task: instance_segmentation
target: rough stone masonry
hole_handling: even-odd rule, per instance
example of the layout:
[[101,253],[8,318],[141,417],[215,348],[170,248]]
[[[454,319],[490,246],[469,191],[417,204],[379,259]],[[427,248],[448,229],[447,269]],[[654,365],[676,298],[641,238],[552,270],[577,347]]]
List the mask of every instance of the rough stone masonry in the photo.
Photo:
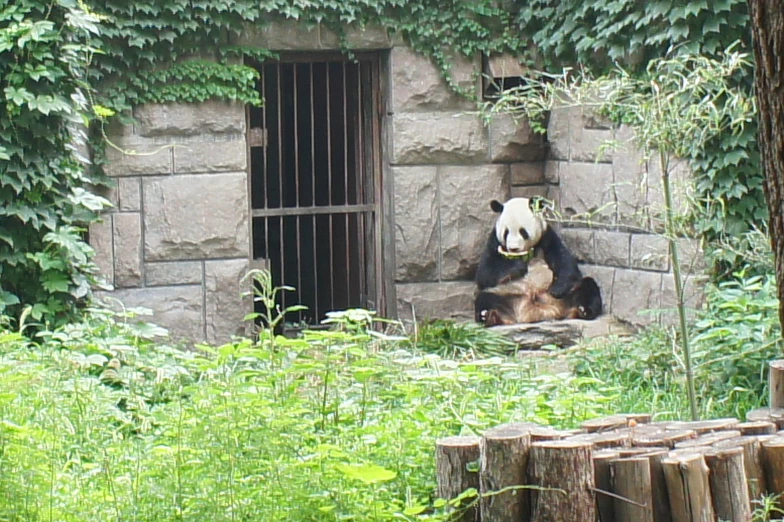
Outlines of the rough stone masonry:
[[[386,232],[394,236],[394,292],[389,313],[407,322],[429,318],[472,318],[473,273],[494,217],[488,206],[491,199],[538,195],[552,198],[565,216],[593,214],[594,223],[563,228],[564,239],[585,263],[585,271],[599,280],[609,312],[636,324],[667,319],[657,315],[639,315],[643,309],[672,306],[673,287],[665,240],[653,233],[661,200],[655,167],[632,148],[599,156],[604,140],[631,138],[630,130],[606,125],[578,109],[554,111],[546,138],[534,133],[526,123],[501,115],[486,126],[471,103],[450,91],[434,65],[379,29],[349,30],[349,41],[355,49],[380,51],[388,76],[382,148],[384,176],[391,177],[394,194],[386,194],[395,223],[384,223]],[[103,295],[120,300],[127,307],[142,306],[153,309],[155,322],[170,329],[175,337],[218,344],[247,331],[242,319],[253,308],[250,299],[241,297],[240,281],[249,268],[250,236],[245,109],[237,104],[212,101],[200,104],[152,104],[135,108],[136,125],[115,128],[110,137],[120,147],[138,152],[127,156],[109,147],[108,170],[117,186],[107,195],[115,206],[102,222],[91,227],[90,238],[103,274],[115,290]],[[338,39],[326,27],[284,23],[243,33],[243,43],[280,51],[338,50]],[[480,56],[472,60],[456,59],[452,75],[461,86],[482,93]],[[694,242],[684,241],[686,257],[695,274],[700,272],[702,255]],[[701,286],[692,275],[687,288],[692,302],[699,302]]]

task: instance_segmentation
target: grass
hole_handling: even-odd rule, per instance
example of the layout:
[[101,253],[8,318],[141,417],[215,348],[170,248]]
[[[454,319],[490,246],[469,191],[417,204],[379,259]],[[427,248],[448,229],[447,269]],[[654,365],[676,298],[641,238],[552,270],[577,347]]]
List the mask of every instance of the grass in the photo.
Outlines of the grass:
[[[228,521],[445,520],[435,501],[434,440],[442,436],[479,433],[503,422],[530,421],[562,428],[574,427],[587,418],[619,412],[653,412],[657,418],[686,418],[688,410],[682,365],[671,331],[651,329],[632,339],[603,339],[575,349],[534,358],[508,357],[509,346],[485,330],[447,322],[424,324],[413,338],[380,333],[370,327],[377,319],[358,309],[332,315],[333,329],[307,332],[299,339],[277,338],[262,330],[257,341],[245,340],[186,352],[169,345],[162,331],[130,312],[120,315],[96,308],[81,322],[44,334],[33,343],[20,334],[0,328],[0,521],[127,521],[192,520]],[[741,277],[711,291],[709,311],[696,322],[694,338],[701,413],[704,417],[739,416],[765,401],[764,367],[779,353],[773,279]]]

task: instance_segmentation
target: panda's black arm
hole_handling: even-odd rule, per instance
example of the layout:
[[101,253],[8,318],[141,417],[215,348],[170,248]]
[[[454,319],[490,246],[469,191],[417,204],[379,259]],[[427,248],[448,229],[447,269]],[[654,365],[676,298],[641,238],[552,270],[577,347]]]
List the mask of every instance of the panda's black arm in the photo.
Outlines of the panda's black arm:
[[557,298],[561,298],[568,294],[571,289],[582,279],[582,275],[579,269],[577,259],[564,244],[559,236],[552,227],[548,227],[538,246],[541,248],[546,262],[553,274],[553,281],[549,291],[552,296]]
[[499,244],[494,231],[489,236],[479,262],[475,278],[478,289],[482,290],[496,286],[503,281],[517,279],[525,276],[527,272],[527,263],[518,259],[508,259],[501,255],[498,251]]

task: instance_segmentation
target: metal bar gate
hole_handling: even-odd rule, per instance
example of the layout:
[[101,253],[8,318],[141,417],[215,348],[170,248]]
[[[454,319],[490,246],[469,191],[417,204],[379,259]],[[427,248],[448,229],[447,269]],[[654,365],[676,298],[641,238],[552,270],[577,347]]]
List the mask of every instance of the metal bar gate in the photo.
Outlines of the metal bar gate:
[[253,258],[269,267],[276,285],[286,284],[296,290],[278,295],[281,308],[295,304],[306,305],[308,310],[287,316],[288,329],[318,324],[328,311],[357,307],[375,308],[379,306],[381,257],[379,232],[380,170],[378,166],[380,131],[377,101],[380,94],[377,58],[373,56],[356,57],[354,62],[337,55],[321,62],[317,56],[300,56],[282,61],[270,61],[257,65],[261,75],[259,87],[265,107],[248,109],[248,133],[253,244]]

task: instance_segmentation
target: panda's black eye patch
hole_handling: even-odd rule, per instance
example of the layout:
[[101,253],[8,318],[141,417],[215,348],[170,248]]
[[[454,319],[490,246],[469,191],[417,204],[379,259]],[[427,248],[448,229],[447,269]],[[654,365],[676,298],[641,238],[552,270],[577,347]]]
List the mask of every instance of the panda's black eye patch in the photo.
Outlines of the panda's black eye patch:
[[524,228],[520,228],[519,232],[521,236],[522,236],[524,240],[528,240],[530,237],[526,230]]

